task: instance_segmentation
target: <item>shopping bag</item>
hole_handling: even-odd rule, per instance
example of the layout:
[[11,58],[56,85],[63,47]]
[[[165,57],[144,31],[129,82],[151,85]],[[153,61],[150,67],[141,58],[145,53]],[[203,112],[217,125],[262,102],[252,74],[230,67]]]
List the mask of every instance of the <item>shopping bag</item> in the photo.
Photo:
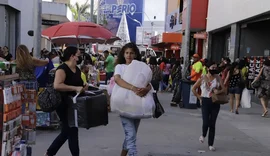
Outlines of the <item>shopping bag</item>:
[[155,111],[153,116],[154,118],[158,118],[164,114],[165,112],[163,106],[161,105],[156,92],[152,94],[154,95],[153,96],[155,103],[155,107],[156,105]]
[[[150,91],[145,97],[141,97],[137,95],[132,91],[121,87],[117,84],[114,85],[111,97],[111,110],[115,112],[116,112],[122,116],[135,119],[150,118],[152,118],[155,108],[155,103],[153,97],[153,90]],[[136,61],[135,60],[125,68],[125,71],[121,78],[134,86],[141,88],[145,88],[151,82],[152,78],[152,72],[149,66],[142,62]]]
[[106,95],[102,94],[97,95],[93,95],[92,91],[89,95],[89,90],[88,93],[77,94],[77,95],[73,97],[69,97],[67,100],[68,106],[68,122],[70,127],[79,127],[88,129],[94,127],[100,126],[109,124],[108,123],[108,117],[107,102]]
[[114,78],[113,76],[110,80],[109,84],[107,86],[107,91],[110,96],[112,93],[113,88],[115,84]]
[[251,95],[248,89],[246,88],[245,88],[242,93],[241,100],[241,104],[242,108],[251,108]]

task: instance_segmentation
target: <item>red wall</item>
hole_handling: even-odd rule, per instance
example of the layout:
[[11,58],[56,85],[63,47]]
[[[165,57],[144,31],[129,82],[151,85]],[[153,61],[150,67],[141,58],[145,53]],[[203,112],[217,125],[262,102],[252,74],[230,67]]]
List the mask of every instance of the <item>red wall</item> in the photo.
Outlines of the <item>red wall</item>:
[[[195,31],[204,30],[206,29],[206,21],[208,9],[208,0],[192,0],[192,6],[191,23],[191,31]],[[187,8],[184,8],[183,11],[182,20],[183,18],[183,30],[185,30],[186,22],[186,14]],[[184,6],[186,6],[187,0],[184,0]]]

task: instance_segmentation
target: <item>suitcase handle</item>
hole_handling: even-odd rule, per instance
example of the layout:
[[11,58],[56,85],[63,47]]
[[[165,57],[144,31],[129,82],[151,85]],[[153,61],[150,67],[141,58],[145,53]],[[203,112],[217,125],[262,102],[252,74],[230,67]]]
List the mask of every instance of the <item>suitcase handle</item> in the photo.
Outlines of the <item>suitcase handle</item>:
[[73,98],[73,103],[76,104],[77,102],[77,98],[80,94],[81,93],[77,93]]

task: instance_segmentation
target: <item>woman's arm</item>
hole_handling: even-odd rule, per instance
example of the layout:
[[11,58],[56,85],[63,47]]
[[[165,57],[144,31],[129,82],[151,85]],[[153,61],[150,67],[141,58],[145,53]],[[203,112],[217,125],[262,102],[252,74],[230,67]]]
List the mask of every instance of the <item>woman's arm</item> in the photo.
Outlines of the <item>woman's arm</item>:
[[44,60],[33,58],[34,65],[37,66],[44,66],[48,64],[49,62],[49,60]]
[[228,81],[230,76],[230,72],[228,71],[227,75],[223,84],[224,87],[225,83],[226,85]]
[[79,87],[75,86],[71,86],[64,84],[65,78],[66,80],[66,75],[64,71],[65,70],[59,69],[58,69],[55,74],[54,87],[56,90],[61,91],[73,91],[80,92],[84,89],[83,88],[82,86]]
[[201,100],[201,96],[198,94],[196,90],[201,86],[202,78],[198,79],[200,80],[197,80],[195,84],[193,85],[192,90],[193,94],[199,99]]
[[134,91],[138,89],[138,88],[128,83],[124,80],[122,79],[120,75],[118,75],[118,74],[114,76],[114,80],[116,84],[123,88]]
[[214,93],[217,94],[225,93],[226,92],[226,88],[221,78],[220,77],[219,75],[217,78],[219,81],[221,89],[220,90],[218,89],[214,89]]
[[258,75],[254,80],[252,83],[254,83],[255,81],[259,81],[257,80],[261,77],[263,70],[263,69],[262,67]]

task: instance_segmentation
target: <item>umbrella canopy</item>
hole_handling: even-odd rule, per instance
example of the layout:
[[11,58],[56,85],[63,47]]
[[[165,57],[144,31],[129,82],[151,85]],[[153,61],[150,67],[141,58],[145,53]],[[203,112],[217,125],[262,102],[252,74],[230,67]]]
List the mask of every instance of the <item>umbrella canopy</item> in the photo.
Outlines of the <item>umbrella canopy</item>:
[[50,27],[42,31],[42,37],[43,37],[57,44],[77,44],[98,43],[105,43],[108,39],[109,41],[113,40],[117,40],[119,38],[115,36],[110,32],[110,31],[103,27],[99,25],[89,22],[68,22],[66,23],[65,23]]

